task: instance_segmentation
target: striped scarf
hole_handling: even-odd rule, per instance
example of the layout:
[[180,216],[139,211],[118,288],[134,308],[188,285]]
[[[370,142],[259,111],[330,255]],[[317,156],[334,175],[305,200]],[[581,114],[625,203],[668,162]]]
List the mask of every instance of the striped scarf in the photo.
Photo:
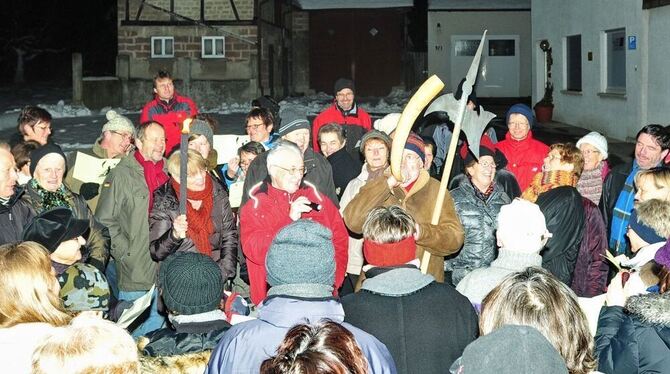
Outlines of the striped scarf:
[[627,253],[628,245],[626,238],[626,233],[631,212],[633,208],[635,191],[634,184],[634,179],[639,169],[637,162],[633,160],[633,165],[631,173],[627,177],[623,188],[617,199],[612,215],[611,232],[609,240],[609,247],[613,250],[615,255],[623,254]]

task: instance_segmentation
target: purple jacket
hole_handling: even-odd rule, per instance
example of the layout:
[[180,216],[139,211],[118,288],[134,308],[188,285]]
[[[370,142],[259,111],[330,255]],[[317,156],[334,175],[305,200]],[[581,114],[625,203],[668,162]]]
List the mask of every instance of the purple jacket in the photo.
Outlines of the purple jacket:
[[608,247],[606,228],[601,214],[598,207],[591,201],[582,197],[582,201],[584,209],[585,225],[571,285],[572,290],[580,297],[592,297],[604,293],[607,285],[608,266],[604,257]]

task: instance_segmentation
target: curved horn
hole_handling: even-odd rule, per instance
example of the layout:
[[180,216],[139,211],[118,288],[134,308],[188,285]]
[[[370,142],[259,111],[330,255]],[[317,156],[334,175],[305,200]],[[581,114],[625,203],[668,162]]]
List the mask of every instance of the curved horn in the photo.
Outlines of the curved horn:
[[391,172],[398,181],[402,181],[402,177],[400,169],[402,159],[402,155],[406,140],[416,119],[420,113],[426,106],[444,87],[444,83],[434,74],[424,82],[410,100],[404,109],[402,113],[396,128],[391,149]]

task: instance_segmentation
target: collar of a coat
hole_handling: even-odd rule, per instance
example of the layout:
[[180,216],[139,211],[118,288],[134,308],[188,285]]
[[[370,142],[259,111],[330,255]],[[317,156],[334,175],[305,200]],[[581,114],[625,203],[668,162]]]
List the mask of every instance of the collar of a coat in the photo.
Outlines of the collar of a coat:
[[[381,269],[377,274],[364,280],[361,289],[384,296],[397,297],[405,296],[416,292],[424,288],[436,280],[430,275],[422,274],[420,270],[413,266],[408,266],[402,265],[400,266]],[[376,269],[374,268],[365,273],[372,275]]]
[[[419,175],[409,191],[405,191],[403,187],[399,186],[394,188],[392,191],[393,194],[397,196],[404,196],[404,199],[408,199],[412,196],[417,193],[427,185],[431,178],[428,172],[424,169],[422,169],[419,174]],[[390,168],[385,172],[385,176],[390,176]]]
[[670,327],[670,291],[663,294],[651,294],[632,296],[627,300],[625,308],[629,313],[637,317],[644,323],[664,327]]

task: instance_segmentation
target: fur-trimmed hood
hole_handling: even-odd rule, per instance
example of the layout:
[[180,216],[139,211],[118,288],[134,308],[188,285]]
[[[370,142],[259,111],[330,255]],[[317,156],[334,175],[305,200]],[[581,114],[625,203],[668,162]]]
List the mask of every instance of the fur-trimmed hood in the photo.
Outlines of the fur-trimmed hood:
[[[154,357],[140,355],[141,374],[153,374],[157,373],[162,374],[199,374],[203,373],[211,355],[211,351],[201,351],[203,352],[189,353],[174,356]],[[138,346],[142,343],[139,341]]]
[[634,315],[639,318],[642,322],[663,327],[670,327],[670,293],[663,294],[650,294],[633,296],[628,299],[625,308],[629,313]]

